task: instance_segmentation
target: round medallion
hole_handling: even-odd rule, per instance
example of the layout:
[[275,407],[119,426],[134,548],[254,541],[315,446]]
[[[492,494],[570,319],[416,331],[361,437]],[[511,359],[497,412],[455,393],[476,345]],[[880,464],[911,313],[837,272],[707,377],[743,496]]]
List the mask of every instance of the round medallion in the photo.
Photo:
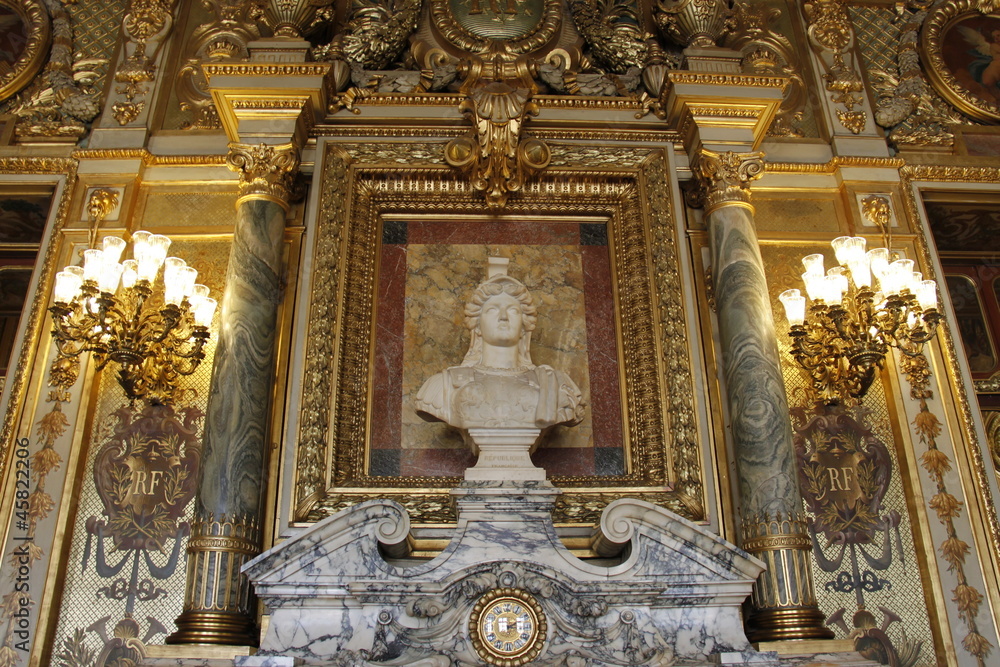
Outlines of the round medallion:
[[473,645],[480,657],[489,664],[501,667],[516,667],[534,660],[541,651],[546,636],[546,621],[543,611],[533,596],[523,590],[512,588],[500,588],[487,592],[477,602],[472,611],[469,622],[469,629]]

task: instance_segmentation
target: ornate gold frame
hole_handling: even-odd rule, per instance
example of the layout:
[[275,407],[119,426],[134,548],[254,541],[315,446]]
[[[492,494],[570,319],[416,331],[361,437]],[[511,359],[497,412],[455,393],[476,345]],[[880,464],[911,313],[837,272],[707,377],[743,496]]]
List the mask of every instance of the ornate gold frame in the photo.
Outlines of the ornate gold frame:
[[40,0],[0,0],[0,4],[16,12],[26,24],[28,34],[24,50],[12,67],[12,71],[0,77],[0,100],[8,98],[23,88],[30,80],[36,76],[47,59],[49,42],[51,37],[51,28],[48,13]]
[[[482,198],[443,162],[443,144],[328,144],[323,155],[322,193],[317,223],[314,270],[305,345],[304,384],[300,407],[295,472],[293,521],[315,521],[371,496],[390,497],[406,506],[416,524],[455,521],[448,491],[461,480],[448,477],[373,477],[366,474],[376,273],[380,218],[418,213],[457,216],[486,215]],[[602,218],[608,224],[621,369],[627,474],[616,477],[557,477],[552,481],[564,490],[553,514],[558,522],[593,523],[608,502],[625,495],[651,500],[695,521],[704,519],[704,492],[691,369],[693,358],[689,347],[665,154],[653,149],[553,146],[553,167],[508,205],[504,215]]]
[[943,41],[946,32],[959,21],[968,17],[990,15],[1000,19],[1000,15],[984,14],[980,9],[983,3],[978,0],[953,0],[942,4],[930,11],[923,25],[920,47],[921,55],[932,83],[939,94],[960,111],[976,119],[989,122],[1000,122],[1000,105],[990,104],[970,93],[947,68],[942,55]]

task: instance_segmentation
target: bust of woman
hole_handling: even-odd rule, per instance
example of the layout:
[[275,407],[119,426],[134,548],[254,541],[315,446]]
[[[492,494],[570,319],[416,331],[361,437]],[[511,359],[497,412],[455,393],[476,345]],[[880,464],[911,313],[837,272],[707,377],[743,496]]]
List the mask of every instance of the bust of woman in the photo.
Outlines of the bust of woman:
[[429,378],[420,389],[415,400],[418,415],[428,420],[439,420],[460,429],[481,428],[523,428],[544,429],[557,424],[576,424],[583,418],[584,406],[580,390],[567,374],[544,365],[536,366],[530,358],[530,338],[536,322],[536,310],[528,289],[516,279],[501,273],[491,277],[477,287],[465,307],[465,322],[471,333],[470,348],[461,365],[451,367]]

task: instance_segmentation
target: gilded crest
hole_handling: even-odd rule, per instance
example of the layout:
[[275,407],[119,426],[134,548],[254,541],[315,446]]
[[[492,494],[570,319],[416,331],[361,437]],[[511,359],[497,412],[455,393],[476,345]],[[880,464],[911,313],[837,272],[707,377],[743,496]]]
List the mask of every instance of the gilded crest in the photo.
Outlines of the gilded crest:
[[484,53],[497,43],[502,43],[504,52],[514,55],[525,54],[542,48],[556,36],[561,23],[561,3],[557,0],[432,0],[431,13],[434,24],[442,37],[461,50],[473,53]]

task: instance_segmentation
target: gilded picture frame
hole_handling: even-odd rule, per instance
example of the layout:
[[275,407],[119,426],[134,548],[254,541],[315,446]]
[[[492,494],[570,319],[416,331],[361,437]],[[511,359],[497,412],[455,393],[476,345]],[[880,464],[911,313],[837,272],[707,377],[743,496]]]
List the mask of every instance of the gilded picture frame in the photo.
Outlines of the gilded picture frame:
[[958,110],[978,120],[993,123],[1000,123],[1000,13],[981,13],[977,0],[958,0],[939,5],[928,13],[921,35],[921,56],[932,84],[937,92]]
[[[374,496],[391,498],[405,506],[416,524],[441,524],[456,520],[448,491],[462,481],[458,476],[389,476],[370,473],[372,398],[379,255],[385,221],[408,216],[449,215],[459,218],[484,215],[485,204],[460,175],[443,163],[443,144],[329,144],[324,151],[313,266],[293,488],[293,522],[313,522]],[[704,485],[694,402],[693,360],[688,335],[664,153],[650,149],[555,147],[553,158],[565,167],[551,169],[508,204],[504,217],[604,220],[612,264],[625,465],[622,475],[556,476],[551,481],[563,490],[553,514],[558,523],[593,523],[607,503],[625,495],[660,504],[692,520],[704,520]],[[603,159],[607,169],[594,171],[595,159]],[[579,179],[586,164],[587,179]]]
[[50,19],[43,3],[39,0],[0,0],[0,100],[7,99],[25,87],[39,72],[47,59],[51,37]]

